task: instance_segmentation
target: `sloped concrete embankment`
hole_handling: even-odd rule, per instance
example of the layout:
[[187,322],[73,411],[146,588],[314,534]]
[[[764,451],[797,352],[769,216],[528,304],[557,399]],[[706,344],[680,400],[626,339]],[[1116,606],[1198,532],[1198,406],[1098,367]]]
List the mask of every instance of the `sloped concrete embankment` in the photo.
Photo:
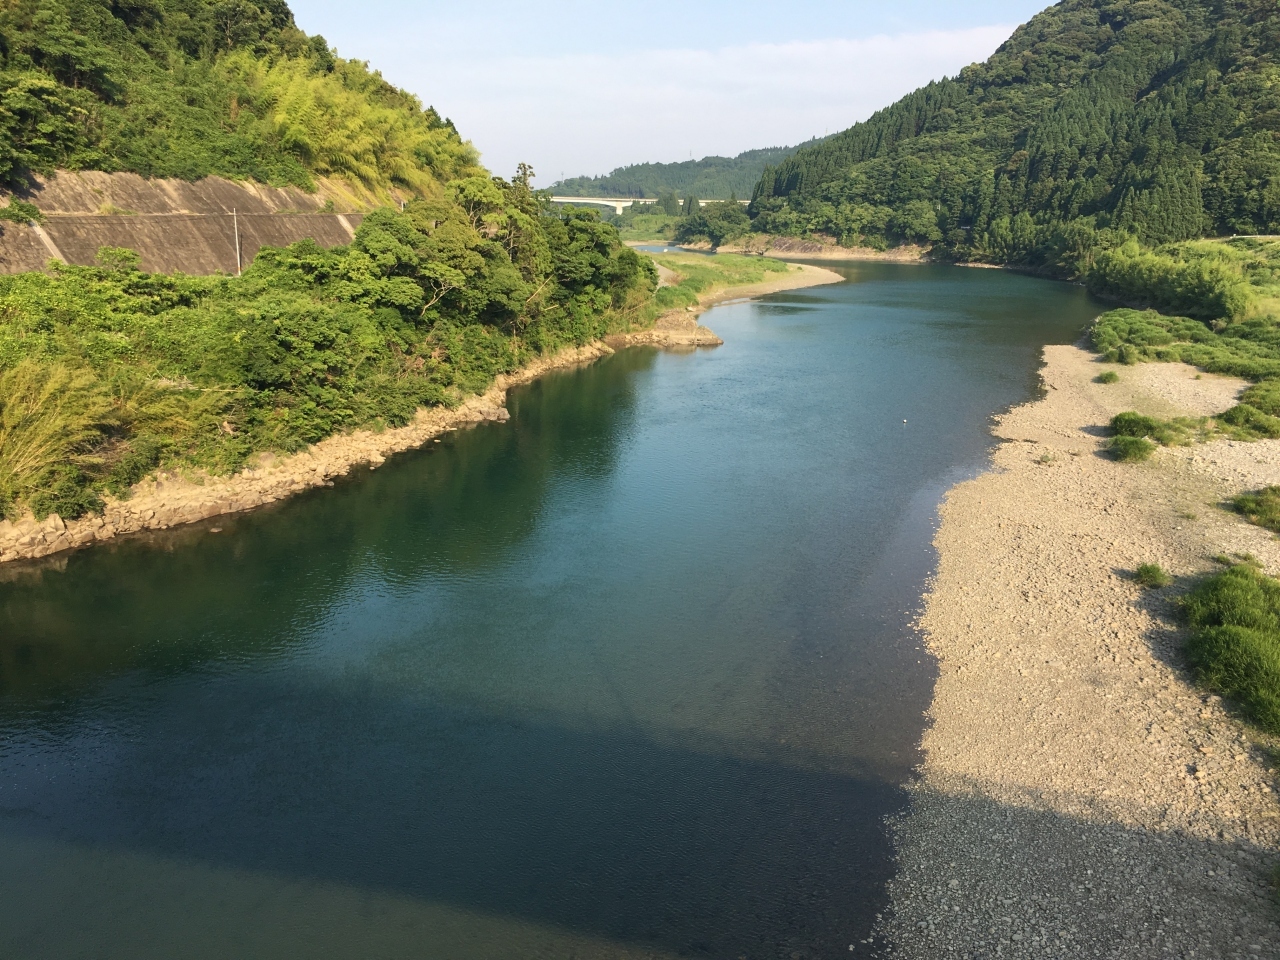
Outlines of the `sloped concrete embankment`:
[[46,218],[41,226],[10,223],[0,224],[0,274],[42,270],[50,259],[77,265],[92,265],[101,246],[129,248],[139,253],[144,271],[195,274],[232,273],[251,262],[263,246],[284,246],[309,237],[325,248],[349,243],[367,207],[340,184],[322,182],[315,193],[211,178],[192,183],[173,180],[147,180],[132,173],[62,172],[51,178],[38,178],[20,197],[36,205]]

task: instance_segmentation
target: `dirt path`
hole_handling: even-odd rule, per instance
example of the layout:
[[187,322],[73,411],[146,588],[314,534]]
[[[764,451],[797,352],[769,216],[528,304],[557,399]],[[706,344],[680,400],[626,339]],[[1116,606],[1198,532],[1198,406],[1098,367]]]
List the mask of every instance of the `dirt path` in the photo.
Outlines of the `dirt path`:
[[[1111,367],[1077,346],[1046,349],[1046,398],[1001,417],[994,433],[1003,440],[990,471],[949,494],[936,540],[941,563],[921,622],[941,668],[911,811],[894,825],[901,866],[877,940],[885,955],[904,958],[1013,957],[1231,958],[1280,956],[1280,910],[1270,878],[1277,863],[1280,817],[1270,745],[1193,686],[1182,664],[1174,599],[1222,553],[1253,553],[1273,573],[1280,572],[1280,541],[1219,507],[1230,494],[1280,482],[1280,442],[1214,444],[1158,451],[1150,464],[1120,464],[1103,456],[1100,426],[1126,408],[1159,415],[1216,413],[1229,407],[1243,384],[1178,365]],[[1180,581],[1164,591],[1142,591],[1128,573],[1145,561],[1160,563]],[[1123,380],[1112,386],[1092,382],[1103,369],[1116,369]]]

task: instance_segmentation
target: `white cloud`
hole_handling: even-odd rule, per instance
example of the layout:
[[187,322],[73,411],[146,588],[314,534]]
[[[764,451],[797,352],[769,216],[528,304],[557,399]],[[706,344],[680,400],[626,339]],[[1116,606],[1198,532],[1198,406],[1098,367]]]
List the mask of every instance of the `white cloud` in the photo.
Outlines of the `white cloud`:
[[520,160],[532,163],[543,186],[564,175],[597,174],[628,163],[677,160],[793,143],[850,126],[916,88],[990,55],[1013,30],[1005,25],[858,39],[735,46],[714,50],[665,50],[443,63],[435,59],[421,77],[398,77],[409,89],[430,90],[427,99],[455,120],[462,135],[476,143],[493,171],[508,176]]

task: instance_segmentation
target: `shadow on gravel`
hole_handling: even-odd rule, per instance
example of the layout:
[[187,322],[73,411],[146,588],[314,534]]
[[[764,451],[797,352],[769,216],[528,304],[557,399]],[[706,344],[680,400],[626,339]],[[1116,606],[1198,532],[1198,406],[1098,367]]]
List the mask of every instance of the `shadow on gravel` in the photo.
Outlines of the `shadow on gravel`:
[[1121,825],[1111,819],[1061,813],[1044,807],[1088,807],[1089,798],[1027,793],[1027,806],[1016,806],[986,797],[971,783],[972,792],[953,795],[918,789],[909,820],[895,822],[903,868],[891,885],[896,911],[880,935],[889,934],[906,957],[1039,958],[1247,958],[1280,956],[1280,909],[1271,879],[1275,854],[1255,844],[1215,842]]

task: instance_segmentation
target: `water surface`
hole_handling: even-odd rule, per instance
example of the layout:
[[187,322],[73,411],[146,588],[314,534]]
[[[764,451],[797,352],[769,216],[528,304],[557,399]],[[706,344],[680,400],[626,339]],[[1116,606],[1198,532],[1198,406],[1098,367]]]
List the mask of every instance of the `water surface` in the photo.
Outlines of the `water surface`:
[[705,318],[727,345],[683,354],[634,349],[514,392],[511,423],[483,425],[267,510],[2,571],[0,586],[0,955],[9,958],[454,958],[827,957],[860,955],[892,864],[882,819],[901,807],[933,676],[910,622],[930,567],[934,509],[947,486],[983,465],[990,415],[1033,395],[1040,347],[1074,340],[1097,309],[1080,289],[1000,272],[869,263],[840,268],[850,282],[721,307]]

